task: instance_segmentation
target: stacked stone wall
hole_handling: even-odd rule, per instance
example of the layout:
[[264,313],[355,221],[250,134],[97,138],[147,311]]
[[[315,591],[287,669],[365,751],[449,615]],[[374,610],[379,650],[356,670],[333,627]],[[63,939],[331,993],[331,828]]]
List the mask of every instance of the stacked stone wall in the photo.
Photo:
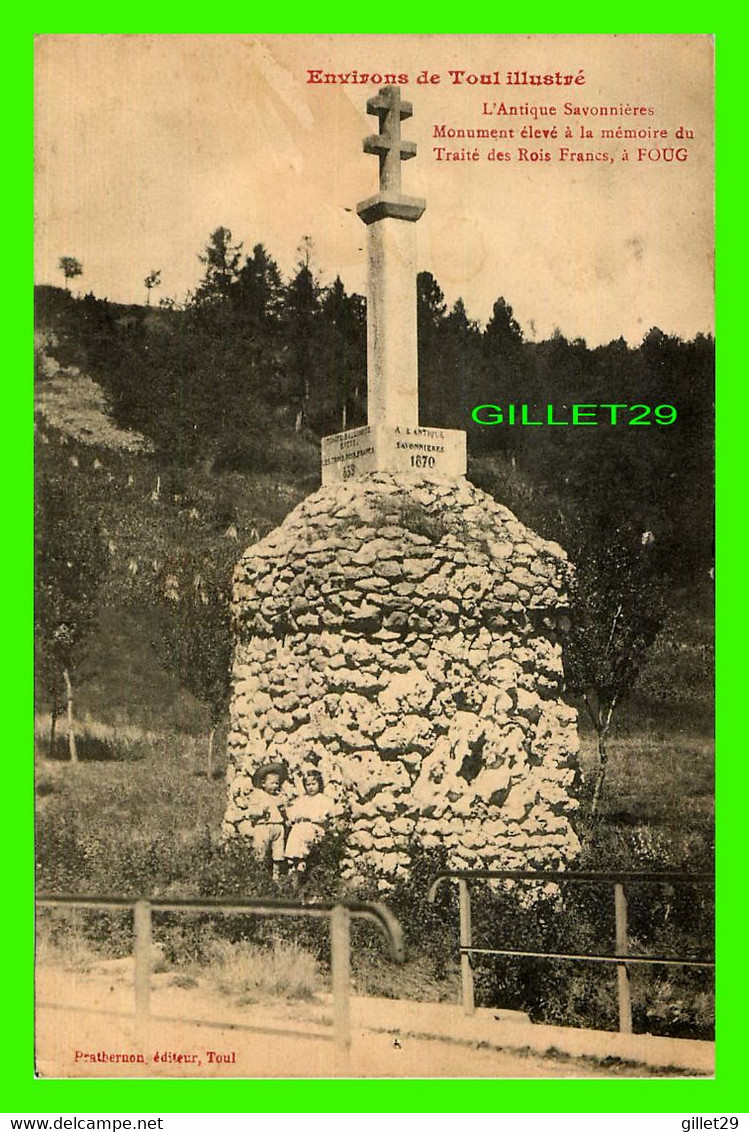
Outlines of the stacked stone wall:
[[575,711],[561,698],[563,676],[559,626],[567,601],[568,566],[561,548],[536,536],[492,498],[464,480],[423,482],[412,477],[378,473],[322,488],[297,507],[277,530],[247,551],[236,570],[234,604],[237,637],[230,743],[229,797],[224,826],[226,836],[243,836],[250,828],[242,807],[255,768],[270,760],[284,761],[290,772],[290,791],[301,790],[300,767],[317,764],[347,832],[344,875],[355,877],[365,864],[391,876],[407,869],[413,844],[446,848],[451,868],[551,866],[567,863],[579,848],[572,824],[578,748]]

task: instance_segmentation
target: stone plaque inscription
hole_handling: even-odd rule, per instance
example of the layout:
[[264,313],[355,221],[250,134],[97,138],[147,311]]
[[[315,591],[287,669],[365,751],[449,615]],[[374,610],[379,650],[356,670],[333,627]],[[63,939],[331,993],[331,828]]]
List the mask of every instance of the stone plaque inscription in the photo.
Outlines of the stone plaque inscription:
[[415,426],[369,425],[323,438],[322,443],[322,484],[339,482],[375,471],[458,477],[466,474],[466,437],[463,431]]

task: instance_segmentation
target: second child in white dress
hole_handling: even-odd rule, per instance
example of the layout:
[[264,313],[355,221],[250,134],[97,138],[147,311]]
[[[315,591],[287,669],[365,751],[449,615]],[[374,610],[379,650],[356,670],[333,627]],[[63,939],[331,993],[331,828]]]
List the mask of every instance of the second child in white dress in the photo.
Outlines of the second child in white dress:
[[286,806],[286,819],[290,826],[286,842],[285,853],[290,873],[295,874],[298,883],[307,869],[308,859],[311,849],[323,836],[334,813],[334,804],[323,795],[324,781],[320,772],[313,768],[303,771],[302,780],[305,793],[300,795]]

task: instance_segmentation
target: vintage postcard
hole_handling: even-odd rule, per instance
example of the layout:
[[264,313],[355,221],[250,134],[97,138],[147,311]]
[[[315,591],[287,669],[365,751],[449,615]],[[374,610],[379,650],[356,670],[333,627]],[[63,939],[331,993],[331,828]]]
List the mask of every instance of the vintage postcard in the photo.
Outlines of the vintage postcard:
[[36,40],[36,1073],[43,1078],[445,1077],[518,1078],[712,1077],[714,1053],[713,560],[713,39],[705,35],[41,35]]

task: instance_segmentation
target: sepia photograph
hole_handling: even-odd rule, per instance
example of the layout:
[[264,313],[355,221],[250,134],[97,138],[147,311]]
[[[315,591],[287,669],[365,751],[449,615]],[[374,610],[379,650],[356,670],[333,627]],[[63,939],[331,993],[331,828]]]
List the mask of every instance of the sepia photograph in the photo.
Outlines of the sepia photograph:
[[710,35],[42,35],[35,37],[35,1064],[37,1078],[573,1078],[577,1079],[714,1077],[714,42]]

